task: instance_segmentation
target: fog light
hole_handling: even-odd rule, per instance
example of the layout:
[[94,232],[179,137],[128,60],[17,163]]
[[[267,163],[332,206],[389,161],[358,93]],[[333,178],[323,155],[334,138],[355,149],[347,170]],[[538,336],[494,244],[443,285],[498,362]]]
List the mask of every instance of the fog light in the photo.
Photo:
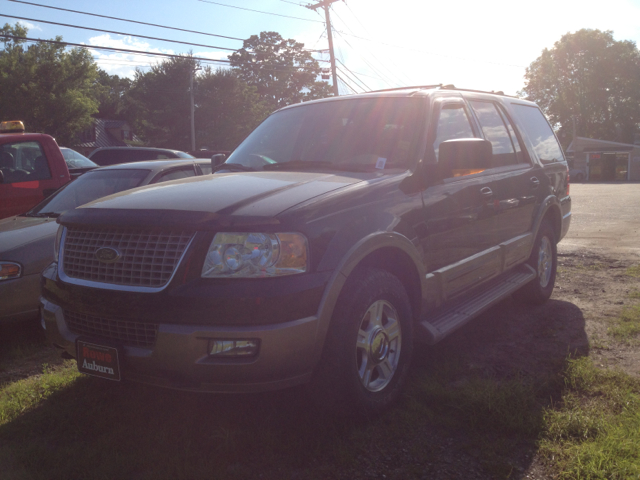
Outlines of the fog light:
[[212,356],[216,356],[221,357],[221,356],[244,357],[257,355],[258,349],[258,340],[210,340],[209,345],[209,354]]

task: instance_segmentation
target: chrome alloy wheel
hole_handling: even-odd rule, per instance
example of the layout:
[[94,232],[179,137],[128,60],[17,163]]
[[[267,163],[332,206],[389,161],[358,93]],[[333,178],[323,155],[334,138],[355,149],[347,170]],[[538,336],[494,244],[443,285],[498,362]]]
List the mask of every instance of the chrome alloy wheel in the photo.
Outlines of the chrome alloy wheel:
[[541,287],[544,288],[548,285],[552,275],[553,259],[551,242],[547,236],[543,236],[540,240],[540,244],[538,254],[538,279]]
[[356,343],[356,364],[360,380],[365,389],[371,392],[376,392],[385,388],[392,379],[398,368],[402,338],[402,333],[397,311],[389,302],[382,300],[376,300],[368,309],[361,320]]

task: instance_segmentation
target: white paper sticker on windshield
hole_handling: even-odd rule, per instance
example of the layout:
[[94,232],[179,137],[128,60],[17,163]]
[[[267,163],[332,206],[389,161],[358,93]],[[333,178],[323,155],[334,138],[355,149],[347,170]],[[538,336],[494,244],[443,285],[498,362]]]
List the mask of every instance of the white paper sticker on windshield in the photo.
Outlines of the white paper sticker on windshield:
[[384,169],[387,159],[382,157],[378,157],[378,159],[375,168],[380,169]]

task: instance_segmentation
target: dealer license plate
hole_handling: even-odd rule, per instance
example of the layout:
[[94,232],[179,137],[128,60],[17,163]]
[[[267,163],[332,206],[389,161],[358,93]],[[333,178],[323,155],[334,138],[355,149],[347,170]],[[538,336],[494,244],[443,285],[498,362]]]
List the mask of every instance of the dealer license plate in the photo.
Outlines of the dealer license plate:
[[98,344],[78,339],[77,342],[77,358],[78,370],[82,373],[112,380],[121,381],[121,376],[118,352],[117,348]]

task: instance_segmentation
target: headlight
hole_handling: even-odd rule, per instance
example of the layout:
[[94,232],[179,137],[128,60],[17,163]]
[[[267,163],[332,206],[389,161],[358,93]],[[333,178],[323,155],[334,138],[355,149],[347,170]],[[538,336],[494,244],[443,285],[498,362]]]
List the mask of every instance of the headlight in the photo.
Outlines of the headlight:
[[0,281],[5,280],[19,278],[22,272],[22,268],[20,264],[11,262],[0,261]]
[[58,229],[54,245],[54,261],[57,262],[59,261],[59,251],[61,242],[61,238],[64,230],[64,228],[61,224]]
[[201,276],[206,278],[237,277],[266,277],[288,275],[306,272],[307,267],[308,249],[306,237],[297,233],[277,233],[273,234],[259,233],[217,233],[210,246],[203,266]]

